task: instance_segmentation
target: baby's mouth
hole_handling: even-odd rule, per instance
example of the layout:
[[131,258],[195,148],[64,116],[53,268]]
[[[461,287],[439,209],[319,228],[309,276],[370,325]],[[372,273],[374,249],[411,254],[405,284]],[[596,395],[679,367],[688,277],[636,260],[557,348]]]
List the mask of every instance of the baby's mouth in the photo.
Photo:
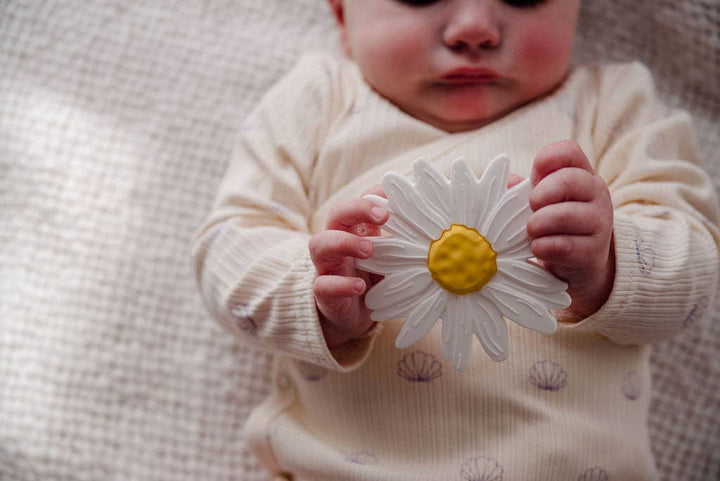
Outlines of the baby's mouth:
[[469,67],[462,67],[449,71],[440,77],[440,83],[447,85],[469,85],[497,82],[501,77],[498,73],[488,69]]

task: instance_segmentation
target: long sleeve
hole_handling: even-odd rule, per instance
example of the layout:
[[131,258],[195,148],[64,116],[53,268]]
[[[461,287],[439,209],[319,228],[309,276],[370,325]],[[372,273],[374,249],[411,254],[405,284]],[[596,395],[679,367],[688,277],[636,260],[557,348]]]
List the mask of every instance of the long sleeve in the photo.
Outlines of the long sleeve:
[[593,135],[597,171],[608,183],[615,209],[614,243],[616,255],[616,279],[610,299],[598,313],[572,326],[579,329],[591,329],[620,344],[639,344],[670,338],[710,306],[717,290],[718,270],[718,247],[720,243],[718,203],[710,179],[699,167],[691,121],[687,114],[669,109],[656,100],[650,73],[638,63],[608,69],[601,84]]
[[361,362],[371,347],[372,337],[354,341],[331,351],[325,343],[312,293],[315,271],[308,254],[309,219],[314,209],[309,187],[320,144],[338,113],[339,103],[332,100],[338,79],[338,67],[323,56],[316,55],[303,58],[292,71],[270,90],[247,120],[241,131],[211,215],[194,242],[193,253],[196,276],[202,298],[211,315],[233,333],[260,348],[341,371],[352,369]]

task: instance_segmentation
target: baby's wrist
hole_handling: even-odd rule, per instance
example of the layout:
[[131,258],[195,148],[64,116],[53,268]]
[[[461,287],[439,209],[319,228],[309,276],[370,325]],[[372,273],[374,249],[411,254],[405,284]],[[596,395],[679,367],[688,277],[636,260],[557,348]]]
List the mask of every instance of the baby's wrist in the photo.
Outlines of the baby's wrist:
[[567,290],[572,299],[571,305],[568,307],[567,312],[571,317],[582,319],[589,317],[599,311],[607,302],[611,295],[615,279],[615,260],[614,249],[611,250],[605,267],[594,280],[574,290],[572,286]]
[[318,308],[318,315],[320,322],[320,324],[324,339],[327,346],[332,349],[343,345],[358,337],[347,329],[340,326],[336,323],[329,321]]
[[318,311],[321,327],[326,344],[328,348],[333,349],[353,341],[366,338],[373,335],[373,331],[377,324],[376,322],[368,321],[369,323],[366,329],[358,329],[357,331],[353,331],[339,327],[337,324],[327,321],[319,310]]
[[344,333],[337,329],[330,323],[321,321],[321,327],[325,341],[326,345],[331,349],[338,347],[352,340],[352,336],[350,336],[346,333]]

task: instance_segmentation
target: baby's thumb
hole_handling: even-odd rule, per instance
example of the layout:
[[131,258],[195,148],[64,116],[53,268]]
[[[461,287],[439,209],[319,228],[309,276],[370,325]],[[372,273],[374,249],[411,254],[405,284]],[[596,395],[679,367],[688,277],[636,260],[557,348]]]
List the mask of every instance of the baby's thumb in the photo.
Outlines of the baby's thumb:
[[523,181],[524,179],[516,174],[510,173],[509,175],[508,184],[508,188],[511,188],[516,185]]
[[386,198],[387,197],[384,192],[382,185],[383,184],[376,184],[362,192],[361,197],[363,197],[366,195],[375,195]]

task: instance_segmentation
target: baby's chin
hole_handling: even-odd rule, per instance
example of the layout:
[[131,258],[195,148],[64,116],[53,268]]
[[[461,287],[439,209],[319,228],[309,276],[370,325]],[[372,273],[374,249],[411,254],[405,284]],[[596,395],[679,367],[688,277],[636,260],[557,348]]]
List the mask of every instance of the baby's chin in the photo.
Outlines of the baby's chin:
[[471,119],[473,120],[459,121],[446,121],[440,120],[433,122],[427,122],[429,123],[437,128],[449,133],[460,133],[479,129],[492,122],[494,120],[478,119]]
[[433,109],[424,111],[418,110],[414,116],[423,121],[449,133],[456,133],[479,129],[489,124],[497,121],[536,100],[538,97],[523,98],[517,97],[512,99],[497,98],[490,102],[464,103],[455,102],[437,106]]
[[498,86],[491,85],[475,88],[452,88],[432,87],[422,90],[411,96],[400,96],[394,97],[375,88],[376,92],[405,113],[419,120],[449,133],[457,133],[478,129],[503,117],[527,103],[524,97],[515,92],[508,92],[509,88],[502,88]]
[[515,109],[507,109],[507,110],[484,115],[475,113],[466,113],[451,115],[445,113],[442,115],[427,115],[420,117],[415,117],[437,128],[450,133],[458,133],[480,129],[485,126],[500,119]]

